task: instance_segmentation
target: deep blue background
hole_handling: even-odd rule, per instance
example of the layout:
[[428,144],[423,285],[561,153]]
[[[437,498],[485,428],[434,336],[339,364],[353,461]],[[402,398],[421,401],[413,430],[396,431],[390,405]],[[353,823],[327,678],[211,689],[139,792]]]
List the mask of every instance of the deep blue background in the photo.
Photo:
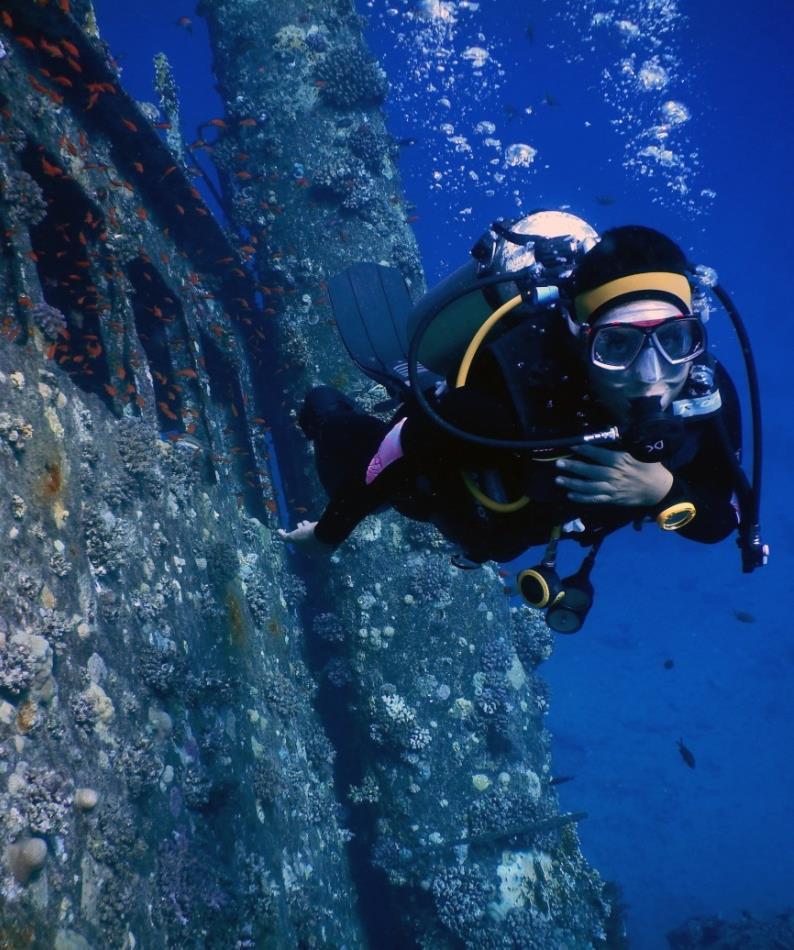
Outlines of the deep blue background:
[[[392,132],[418,141],[402,150],[404,190],[416,207],[416,228],[430,283],[464,260],[472,242],[492,217],[516,211],[510,191],[518,189],[525,209],[566,204],[600,228],[623,223],[646,223],[668,232],[697,260],[715,266],[749,324],[762,380],[766,426],[765,534],[774,552],[768,568],[742,576],[733,540],[708,548],[649,530],[607,542],[596,570],[597,602],[581,635],[559,639],[555,655],[543,670],[554,691],[549,725],[554,737],[555,771],[577,777],[559,789],[565,807],[591,813],[579,829],[585,854],[602,873],[621,882],[628,903],[631,945],[646,950],[665,946],[664,931],[691,913],[773,912],[793,902],[794,828],[791,818],[794,647],[792,640],[794,521],[790,504],[793,449],[791,418],[791,294],[794,206],[789,178],[794,144],[791,117],[794,22],[790,0],[761,0],[743,9],[714,0],[681,4],[688,18],[666,42],[679,59],[669,97],[684,100],[693,115],[686,128],[687,146],[700,154],[700,171],[692,176],[693,187],[714,189],[717,198],[693,201],[700,214],[682,200],[659,201],[654,182],[633,177],[622,167],[626,136],[611,124],[616,111],[604,101],[601,70],[614,64],[611,50],[581,37],[583,12],[614,9],[627,18],[650,0],[512,3],[489,0],[475,13],[462,10],[447,47],[484,46],[500,59],[503,75],[489,65],[479,76],[453,56],[447,73],[458,73],[449,114],[473,142],[472,123],[491,119],[502,142],[526,142],[539,150],[533,168],[512,173],[492,197],[470,179],[495,152],[476,147],[441,191],[432,189],[431,171],[456,161],[434,119],[433,94],[402,80],[387,106]],[[122,62],[124,84],[138,98],[151,100],[151,55],[163,48],[169,53],[182,94],[186,135],[191,140],[198,123],[224,112],[213,91],[206,33],[190,2],[95,0],[102,33]],[[416,6],[397,0],[390,18],[385,0],[360,1],[359,10],[372,16],[371,42],[392,78],[405,77],[416,48],[404,15]],[[721,356],[732,366],[738,365],[725,321],[714,318],[710,330]],[[684,766],[675,747],[681,736],[698,760],[694,771]],[[194,18],[192,35],[175,23],[182,14]],[[404,43],[395,38],[397,24],[403,24]]]

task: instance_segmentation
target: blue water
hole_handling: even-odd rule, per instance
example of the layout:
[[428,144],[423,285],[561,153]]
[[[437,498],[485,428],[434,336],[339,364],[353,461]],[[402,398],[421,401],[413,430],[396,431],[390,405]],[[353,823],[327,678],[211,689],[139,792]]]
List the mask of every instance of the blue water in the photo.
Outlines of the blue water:
[[[789,502],[794,444],[790,415],[792,226],[794,214],[789,165],[794,149],[790,60],[794,39],[790,0],[760,0],[744,8],[711,0],[685,4],[686,18],[661,25],[655,36],[632,36],[630,24],[675,5],[666,0],[591,0],[534,2],[426,3],[424,20],[418,3],[359,0],[359,10],[372,18],[371,41],[391,77],[402,77],[386,106],[395,137],[417,139],[401,151],[404,187],[418,217],[414,224],[430,283],[463,261],[482,228],[495,216],[566,204],[598,227],[641,222],[670,233],[697,261],[715,266],[747,322],[756,350],[763,390],[766,442],[763,523],[774,557],[764,570],[743,576],[733,540],[708,548],[648,529],[607,540],[593,576],[599,597],[582,633],[562,639],[543,671],[554,691],[550,717],[556,773],[576,776],[559,789],[564,806],[591,815],[580,827],[582,846],[592,865],[624,887],[632,946],[644,950],[665,947],[664,932],[690,914],[766,913],[791,905],[794,891],[794,831],[790,811],[794,772],[794,643],[792,639],[794,519]],[[192,36],[174,22],[192,11],[190,2],[95,0],[102,32],[122,61],[124,83],[139,98],[150,99],[150,56],[166,48],[181,86],[187,134],[223,109],[213,91],[205,31],[195,16]],[[647,135],[667,100],[685,105],[690,119],[670,131],[671,164],[649,162],[653,175],[638,172],[637,153],[660,140]],[[742,379],[732,338],[716,316],[709,329],[720,355]],[[505,148],[518,142],[538,150],[529,167],[504,166]],[[675,746],[680,737],[692,751],[697,767],[688,769]],[[612,12],[611,25],[592,28],[592,15]],[[667,70],[667,87],[657,88],[659,64]],[[620,70],[635,53],[632,81]]]

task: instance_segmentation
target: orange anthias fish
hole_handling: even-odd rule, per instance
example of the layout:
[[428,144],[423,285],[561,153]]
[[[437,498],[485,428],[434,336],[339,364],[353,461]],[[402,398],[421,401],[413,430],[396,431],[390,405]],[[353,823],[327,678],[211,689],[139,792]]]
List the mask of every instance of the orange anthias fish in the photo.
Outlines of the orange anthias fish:
[[180,16],[176,22],[176,25],[186,30],[187,33],[192,34],[192,21],[189,17],[185,16]]

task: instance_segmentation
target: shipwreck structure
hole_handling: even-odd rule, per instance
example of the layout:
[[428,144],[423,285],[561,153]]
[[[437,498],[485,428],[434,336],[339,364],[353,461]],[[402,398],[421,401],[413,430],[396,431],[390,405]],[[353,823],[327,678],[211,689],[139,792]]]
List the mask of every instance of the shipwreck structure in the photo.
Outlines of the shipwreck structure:
[[359,259],[388,262],[420,293],[422,274],[403,206],[392,146],[379,110],[387,82],[362,45],[360,20],[348,0],[273,4],[260,0],[204,0],[219,84],[228,108],[206,146],[218,172],[231,232],[206,207],[175,129],[174,101],[165,88],[166,119],[127,96],[96,30],[89,2],[6,0],[0,20],[0,632],[0,947],[528,947],[616,945],[618,929],[606,887],[580,854],[573,815],[560,815],[543,724],[548,695],[535,669],[552,649],[548,630],[532,611],[510,609],[494,568],[458,573],[440,536],[385,513],[370,519],[327,564],[298,560],[274,536],[276,527],[319,499],[308,451],[294,420],[303,389],[318,381],[336,384],[372,407],[383,396],[345,360],[323,289],[326,278]]

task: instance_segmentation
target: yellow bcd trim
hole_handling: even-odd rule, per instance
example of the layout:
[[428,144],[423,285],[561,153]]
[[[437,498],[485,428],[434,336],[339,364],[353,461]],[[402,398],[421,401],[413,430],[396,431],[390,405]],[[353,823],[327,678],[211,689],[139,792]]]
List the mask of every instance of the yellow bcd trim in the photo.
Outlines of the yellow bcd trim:
[[[469,344],[460,365],[456,380],[456,389],[465,385],[472,362],[484,339],[491,329],[501,318],[521,304],[522,298],[520,294],[512,298],[493,312],[490,316],[482,325]],[[470,476],[462,472],[463,479],[469,491],[479,503],[490,510],[500,513],[511,513],[519,510],[526,506],[530,500],[527,496],[522,496],[512,502],[499,502],[489,497],[476,486]]]

